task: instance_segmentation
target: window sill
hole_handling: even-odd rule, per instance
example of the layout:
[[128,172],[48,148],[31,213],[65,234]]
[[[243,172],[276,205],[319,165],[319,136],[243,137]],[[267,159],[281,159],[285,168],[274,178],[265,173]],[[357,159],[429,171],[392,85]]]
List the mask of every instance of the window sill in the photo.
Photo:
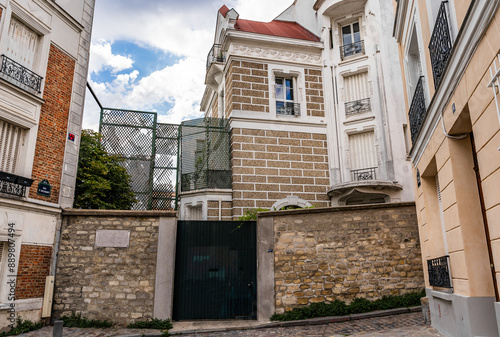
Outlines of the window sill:
[[339,61],[339,66],[343,66],[362,61],[368,60],[368,56],[365,54],[359,54],[361,55],[356,54],[348,57],[345,57],[340,63]]
[[354,115],[347,116],[347,120],[342,123],[345,125],[350,125],[365,122],[371,121],[375,119],[375,117],[372,113],[371,110],[370,112],[366,112]]

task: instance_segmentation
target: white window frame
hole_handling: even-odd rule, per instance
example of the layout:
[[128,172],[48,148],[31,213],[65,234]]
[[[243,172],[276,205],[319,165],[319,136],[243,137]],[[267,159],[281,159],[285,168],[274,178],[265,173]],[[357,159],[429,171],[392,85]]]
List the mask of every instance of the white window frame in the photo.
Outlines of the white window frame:
[[[273,69],[273,65],[269,65],[269,88],[270,96],[269,105],[270,109],[269,110],[272,117],[285,118],[307,118],[307,112],[304,100],[305,95],[304,91],[305,85],[304,68],[292,67],[293,66],[285,67],[280,66]],[[294,97],[293,104],[299,104],[300,113],[297,115],[289,115],[277,113],[277,102],[278,100],[276,96],[276,79],[285,78],[293,80],[293,85]]]
[[[283,107],[286,108],[287,104],[292,104],[292,110],[295,103],[296,103],[295,98],[296,83],[297,81],[296,77],[275,77],[275,99],[276,115],[290,115],[288,114],[278,113],[278,103],[283,103]],[[292,99],[287,99],[286,95],[287,87],[288,89],[287,82],[288,80],[290,84],[290,90],[292,94]],[[278,97],[278,81],[281,80],[282,82],[281,86],[282,88],[281,93],[282,91],[282,97]]]

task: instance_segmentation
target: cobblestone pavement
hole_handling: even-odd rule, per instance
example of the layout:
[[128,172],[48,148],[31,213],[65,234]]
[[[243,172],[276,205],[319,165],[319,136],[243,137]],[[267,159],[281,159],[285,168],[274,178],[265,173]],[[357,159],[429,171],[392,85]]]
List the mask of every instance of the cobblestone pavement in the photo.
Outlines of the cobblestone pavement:
[[[239,336],[266,337],[338,337],[349,336],[354,337],[359,336],[394,337],[445,337],[433,328],[423,323],[422,313],[413,313],[383,317],[320,325],[256,329],[206,333],[188,334],[182,334],[183,337],[191,336],[208,337],[220,336],[227,337]],[[160,330],[128,329],[94,329],[64,328],[63,337],[90,337],[119,336],[149,334],[160,334]],[[45,327],[43,329],[20,335],[24,337],[52,337],[52,327]]]
[[182,336],[198,336],[203,337],[222,336],[226,337],[241,336],[264,337],[322,337],[361,336],[394,337],[445,337],[433,328],[423,323],[422,313],[410,313],[400,315],[336,323],[321,325],[302,326],[252,330],[211,333],[184,335]]

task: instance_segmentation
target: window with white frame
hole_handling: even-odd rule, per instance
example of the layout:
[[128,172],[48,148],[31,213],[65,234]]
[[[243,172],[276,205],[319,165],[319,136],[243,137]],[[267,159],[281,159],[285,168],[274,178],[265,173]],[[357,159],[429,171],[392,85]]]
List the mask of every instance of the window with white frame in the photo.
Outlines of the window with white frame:
[[295,92],[297,85],[295,77],[275,77],[275,91],[276,113],[278,115],[293,115],[297,116],[300,115],[300,108],[299,104],[295,100]]
[[373,130],[368,132],[366,132],[349,135],[349,147],[350,157],[351,177],[353,181],[368,180],[376,179],[377,157],[374,134]]
[[346,57],[352,56],[357,54],[364,53],[364,45],[361,39],[360,25],[359,22],[355,22],[341,27],[341,40],[342,38],[341,56],[342,60]]
[[370,111],[371,107],[370,102],[370,97],[368,79],[368,73],[366,72],[361,73],[345,77],[344,78],[344,96],[346,115],[347,116],[353,115],[359,113]]
[[416,27],[414,26],[409,45],[405,59],[406,78],[407,88],[407,92],[409,100],[411,101],[420,80],[423,74],[422,70],[422,66],[420,56],[420,50],[417,37]]
[[19,156],[19,152],[24,140],[24,135],[25,131],[24,129],[13,124],[7,122],[3,120],[0,120],[0,171],[11,173],[15,174],[17,166]]
[[35,57],[39,42],[39,35],[20,21],[13,17],[12,17],[8,31],[6,56],[30,70],[33,70],[33,66],[35,61]]

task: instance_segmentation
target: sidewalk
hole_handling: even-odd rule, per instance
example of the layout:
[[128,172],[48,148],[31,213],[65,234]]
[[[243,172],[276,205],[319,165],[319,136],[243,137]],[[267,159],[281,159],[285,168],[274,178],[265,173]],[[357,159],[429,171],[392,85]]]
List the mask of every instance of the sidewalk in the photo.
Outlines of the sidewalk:
[[[254,321],[207,321],[185,322],[173,322],[174,328],[169,332],[173,335],[192,336],[253,336],[272,336],[276,337],[285,336],[325,336],[329,337],[346,336],[381,336],[388,337],[403,336],[408,337],[412,336],[419,337],[439,337],[443,336],[430,326],[424,325],[420,307],[410,308],[405,308],[339,317],[329,317],[287,322],[271,322],[265,323]],[[86,337],[117,336],[140,337],[144,336],[151,337],[161,336],[161,331],[146,329],[133,329],[119,328],[115,329],[71,328],[64,328],[63,337]],[[45,327],[39,330],[20,335],[24,337],[52,337],[52,327]]]

